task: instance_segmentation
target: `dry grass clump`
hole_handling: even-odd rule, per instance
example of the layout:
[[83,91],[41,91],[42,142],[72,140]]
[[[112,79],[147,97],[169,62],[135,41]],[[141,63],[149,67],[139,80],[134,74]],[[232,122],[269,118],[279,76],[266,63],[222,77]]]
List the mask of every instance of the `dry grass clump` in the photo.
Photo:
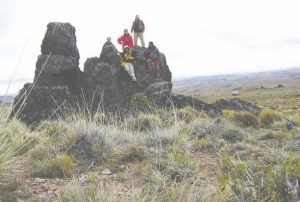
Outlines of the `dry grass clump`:
[[50,161],[49,160],[48,166],[50,177],[71,177],[73,174],[73,163],[72,159],[69,155],[65,154],[58,156]]
[[0,185],[2,186],[7,179],[9,175],[9,169],[13,162],[13,157],[24,153],[28,151],[32,147],[32,143],[36,138],[36,134],[30,132],[29,128],[22,123],[14,117],[11,119],[8,117],[12,108],[5,108],[7,107],[0,106],[0,171],[1,169],[0,176]]
[[269,109],[266,109],[262,110],[259,116],[260,118],[261,125],[264,127],[266,127],[273,123],[274,121],[279,120],[281,119],[279,113],[277,111]]
[[162,123],[162,122],[159,116],[157,116],[154,114],[152,114],[140,112],[136,117],[131,116],[128,118],[121,124],[125,129],[135,131],[149,131],[154,129],[158,127],[161,127]]
[[124,162],[141,161],[146,160],[149,154],[146,146],[137,146],[139,145],[132,143],[134,144],[129,145],[122,155],[122,159],[119,161]]
[[17,190],[21,187],[22,187],[22,182],[19,180],[13,180],[1,186],[0,191],[0,199],[5,202],[7,201],[8,202],[18,201],[19,197],[19,195],[14,191]]
[[201,138],[199,139],[194,141],[193,148],[195,151],[202,151],[211,147],[211,145],[210,141],[209,141],[205,138]]
[[232,116],[235,112],[234,110],[228,110],[224,109],[223,111],[222,109],[222,113],[224,117],[228,118]]
[[258,119],[257,119],[255,115],[250,112],[246,111],[238,111],[240,112],[235,112],[229,115],[229,118],[236,123],[242,127],[248,127],[259,128],[260,124]]
[[58,177],[71,177],[73,173],[73,162],[71,158],[71,157],[66,154],[60,154],[59,150],[53,145],[47,145],[45,143],[37,145],[33,150],[30,151],[30,155],[29,166],[31,175],[37,177],[51,177],[49,178]]
[[187,106],[183,108],[178,111],[178,117],[182,120],[183,120],[188,123],[189,123],[194,120],[198,118],[200,118],[205,119],[209,117],[203,112],[199,112],[199,111],[195,109],[190,106]]
[[[258,118],[247,112],[237,112],[229,110],[223,110],[224,117],[209,118],[205,113],[197,111],[191,107],[186,107],[182,109],[148,109],[137,113],[133,116],[122,119],[113,116],[109,117],[101,112],[94,114],[73,114],[71,119],[45,122],[34,134],[39,134],[39,138],[34,147],[29,153],[30,157],[29,163],[32,176],[47,177],[74,177],[69,186],[59,193],[57,201],[256,201],[287,201],[291,190],[287,185],[286,172],[293,186],[299,178],[299,159],[296,155],[299,151],[298,125],[287,132],[283,121],[276,119],[267,122],[263,129],[258,127]],[[104,169],[109,169],[114,174],[104,179],[99,179],[93,174]],[[88,173],[89,181],[84,187],[76,180],[79,173]],[[212,162],[206,165],[209,172],[204,171],[201,166],[207,156]],[[219,169],[215,166],[213,156],[219,154]],[[286,117],[296,120],[299,115],[286,114]],[[138,102],[143,103],[143,97],[134,101],[136,107]],[[11,134],[8,129],[2,131],[6,134]],[[288,158],[287,152],[291,152],[292,158]],[[266,120],[268,115],[261,115]],[[256,102],[263,104],[264,102],[260,100]],[[122,188],[127,184],[126,191]]]

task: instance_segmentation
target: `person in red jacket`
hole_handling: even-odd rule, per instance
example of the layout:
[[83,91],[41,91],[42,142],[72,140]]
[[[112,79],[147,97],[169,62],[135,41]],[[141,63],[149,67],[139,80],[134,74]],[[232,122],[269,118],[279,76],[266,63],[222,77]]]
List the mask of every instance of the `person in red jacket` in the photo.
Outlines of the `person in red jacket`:
[[124,46],[128,46],[130,49],[130,53],[133,47],[133,40],[131,35],[129,34],[127,29],[124,29],[124,34],[117,39],[117,42],[122,45],[122,49],[124,49]]
[[143,34],[145,30],[145,26],[143,21],[141,19],[140,21],[139,15],[136,15],[135,18],[135,20],[132,25],[131,29],[131,33],[133,33],[134,30],[134,45],[137,46],[137,42],[138,38],[140,38],[143,49],[145,47],[144,38]]

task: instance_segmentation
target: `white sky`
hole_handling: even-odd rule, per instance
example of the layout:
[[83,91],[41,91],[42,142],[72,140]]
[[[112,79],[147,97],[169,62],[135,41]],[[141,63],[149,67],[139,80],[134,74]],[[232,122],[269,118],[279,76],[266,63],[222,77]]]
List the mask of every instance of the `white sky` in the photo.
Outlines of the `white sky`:
[[[112,37],[112,41],[120,51],[122,47],[116,41],[123,33],[124,28],[130,29],[136,13],[144,21],[146,28],[144,35],[146,44],[151,41],[166,55],[167,61],[174,78],[187,76],[225,74],[260,71],[291,67],[300,67],[300,29],[299,24],[300,14],[299,10],[300,6],[300,1],[252,0],[245,1],[237,0],[184,0],[175,0],[171,1],[155,0],[148,1],[140,0],[87,0],[83,1],[67,0],[0,0],[0,95],[5,94],[9,82],[13,77],[13,86],[9,88],[8,93],[16,93],[25,82],[29,82],[33,80],[37,56],[41,54],[40,47],[49,22],[69,22],[75,27],[78,47],[80,56],[80,67],[82,71],[84,63],[88,57],[99,56],[102,46],[108,36]],[[12,77],[16,69],[16,76]]]

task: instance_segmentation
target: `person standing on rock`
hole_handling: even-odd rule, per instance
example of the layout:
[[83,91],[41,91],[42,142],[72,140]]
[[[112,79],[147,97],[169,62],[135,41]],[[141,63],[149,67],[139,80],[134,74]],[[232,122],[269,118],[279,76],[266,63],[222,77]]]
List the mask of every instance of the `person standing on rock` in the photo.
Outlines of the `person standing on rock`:
[[120,54],[121,60],[121,67],[123,67],[128,73],[131,77],[133,82],[137,82],[134,71],[133,63],[135,63],[135,61],[132,55],[131,55],[129,47],[126,44],[123,49],[125,51]]
[[145,26],[143,21],[141,19],[140,21],[139,15],[136,15],[135,18],[135,20],[132,25],[131,29],[131,33],[133,33],[134,30],[134,45],[137,46],[137,41],[139,37],[141,41],[141,43],[143,48],[145,48],[145,46],[143,34],[145,30]]
[[122,45],[122,49],[124,50],[124,47],[127,46],[129,47],[131,53],[131,49],[133,48],[133,40],[131,35],[129,34],[127,29],[124,29],[124,34],[117,39],[117,42]]
[[161,58],[161,54],[157,47],[154,45],[152,41],[150,41],[149,44],[148,48],[144,49],[146,50],[144,51],[147,58],[147,72],[151,72],[153,70],[151,69],[152,63],[154,63],[156,71],[156,77],[159,78],[161,73],[160,71],[159,62]]

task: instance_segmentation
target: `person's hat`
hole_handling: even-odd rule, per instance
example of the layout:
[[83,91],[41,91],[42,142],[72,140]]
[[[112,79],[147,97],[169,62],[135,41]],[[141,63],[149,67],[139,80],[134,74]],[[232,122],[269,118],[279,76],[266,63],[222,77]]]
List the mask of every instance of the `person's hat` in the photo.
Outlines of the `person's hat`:
[[149,44],[154,45],[152,41],[149,41]]
[[129,48],[126,44],[123,48],[124,51],[127,47],[129,50]]
[[128,29],[124,29],[124,32],[128,32]]

